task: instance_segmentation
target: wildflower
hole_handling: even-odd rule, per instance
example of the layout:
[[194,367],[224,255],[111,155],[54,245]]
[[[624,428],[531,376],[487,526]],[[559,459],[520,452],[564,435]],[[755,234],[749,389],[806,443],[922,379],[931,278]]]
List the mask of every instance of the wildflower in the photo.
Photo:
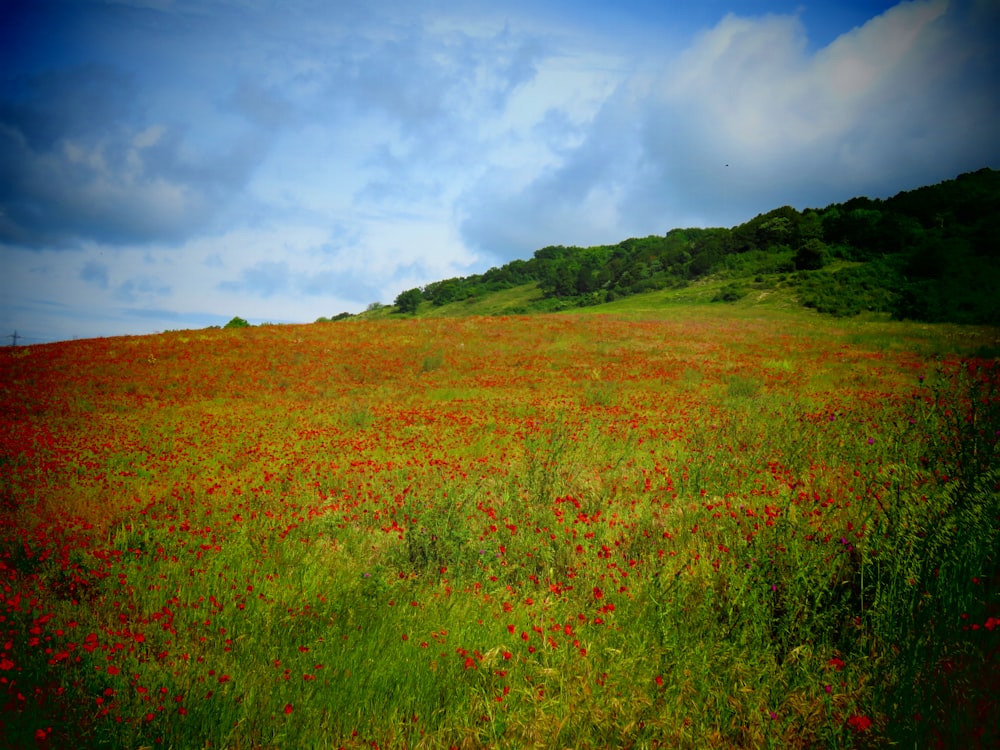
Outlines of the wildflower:
[[845,665],[844,661],[839,658],[835,657],[828,660],[828,665],[837,671],[841,671]]
[[293,711],[293,705],[289,703],[287,703],[284,707],[284,714],[286,715],[290,715]]
[[865,716],[853,715],[848,720],[848,726],[859,733],[867,731],[871,727],[873,723],[871,719]]

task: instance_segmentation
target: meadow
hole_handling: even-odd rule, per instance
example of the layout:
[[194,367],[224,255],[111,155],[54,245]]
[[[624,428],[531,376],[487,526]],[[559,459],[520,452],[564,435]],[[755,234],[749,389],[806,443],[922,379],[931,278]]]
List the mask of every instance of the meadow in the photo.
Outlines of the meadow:
[[2,349],[0,356],[0,745],[13,748],[618,748],[996,747],[1000,635],[1000,373],[997,330],[868,320],[831,321],[814,314],[676,307],[664,313],[377,320],[195,331]]

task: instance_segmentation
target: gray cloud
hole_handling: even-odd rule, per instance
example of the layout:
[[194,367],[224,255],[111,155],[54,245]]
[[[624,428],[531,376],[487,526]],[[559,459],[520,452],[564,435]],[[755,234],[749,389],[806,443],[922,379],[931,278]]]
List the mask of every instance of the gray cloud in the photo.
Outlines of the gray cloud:
[[[705,207],[715,204],[714,219],[744,220],[753,212],[788,203],[822,205],[863,192],[878,196],[942,179],[994,162],[1000,155],[996,134],[1000,119],[994,84],[999,56],[988,27],[997,32],[997,24],[965,7],[936,2],[902,4],[812,55],[805,53],[804,31],[794,19],[778,18],[749,21],[729,17],[707,34],[656,83],[647,104],[637,112],[642,126],[642,159],[647,178],[627,197],[642,207],[641,195],[663,195],[662,210],[680,216],[705,215]],[[717,199],[725,195],[730,210]]]
[[373,283],[370,277],[363,273],[352,269],[338,270],[327,269],[299,275],[296,280],[296,288],[303,294],[313,297],[333,297],[364,304],[378,299],[381,292],[380,288]]
[[109,270],[107,265],[96,261],[91,260],[86,262],[80,272],[79,278],[84,281],[93,284],[102,289],[107,289],[109,282]]
[[221,281],[217,286],[218,291],[242,294],[264,299],[268,299],[284,294],[303,295],[309,297],[329,297],[354,301],[360,304],[377,299],[381,290],[363,270],[346,265],[340,267],[301,271],[293,270],[286,261],[261,261],[241,271],[238,280]]
[[30,149],[43,152],[53,149],[61,139],[68,137],[81,138],[98,136],[104,133],[108,123],[121,121],[129,115],[130,102],[136,98],[135,82],[131,77],[107,64],[89,63],[66,69],[46,70],[30,75],[17,75],[0,80],[0,123],[21,134]]
[[542,124],[544,138],[562,158],[558,164],[542,171],[526,186],[521,186],[508,169],[492,169],[477,186],[462,197],[458,205],[463,239],[470,245],[506,260],[527,257],[533,250],[549,244],[596,244],[622,240],[621,191],[643,176],[638,154],[635,112],[624,87],[608,99],[596,117],[583,128],[557,113],[548,114]]
[[124,281],[115,291],[115,298],[121,301],[132,304],[142,300],[146,300],[151,297],[160,297],[170,295],[172,291],[171,287],[155,278],[146,276],[142,276]]
[[248,294],[259,297],[264,298],[291,291],[292,274],[288,263],[283,261],[260,261],[250,268],[242,270],[240,281],[223,281],[218,284],[218,289],[222,291]]
[[318,115],[327,117],[335,129],[349,111],[352,123],[368,121],[385,132],[385,141],[364,158],[364,166],[372,175],[356,196],[359,201],[396,204],[421,196],[426,199],[442,189],[442,178],[467,168],[483,154],[482,126],[492,117],[500,117],[512,94],[535,76],[538,62],[546,56],[542,43],[532,36],[518,36],[505,29],[493,34],[430,30],[418,24],[404,32],[379,36],[357,34],[343,40],[325,53],[327,101]]
[[0,242],[26,247],[72,247],[87,239],[111,244],[175,242],[204,230],[229,199],[241,190],[263,153],[258,140],[249,133],[220,152],[209,153],[191,148],[180,127],[142,123],[141,103],[131,112],[123,100],[134,87],[129,79],[111,68],[88,66],[55,74],[44,74],[0,89],[0,210],[5,220],[0,224]]
[[502,107],[513,89],[534,77],[537,60],[543,55],[541,43],[532,38],[519,38],[505,30],[488,37],[455,31],[438,33],[419,28],[402,35],[379,39],[357,35],[328,51],[336,56],[327,61],[330,67],[330,94],[335,97],[348,97],[367,109],[388,115],[390,119],[409,128],[437,127],[441,121],[449,122],[471,116],[470,108],[478,108],[476,115],[481,117],[483,107],[496,110]]

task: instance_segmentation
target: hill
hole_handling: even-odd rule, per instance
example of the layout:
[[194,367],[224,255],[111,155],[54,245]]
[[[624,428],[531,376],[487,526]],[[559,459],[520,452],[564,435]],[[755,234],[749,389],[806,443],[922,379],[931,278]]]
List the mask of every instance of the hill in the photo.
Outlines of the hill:
[[362,317],[408,314],[423,316],[535,313],[605,305],[640,295],[655,295],[658,305],[677,300],[730,304],[743,300],[773,299],[840,317],[870,312],[887,314],[895,319],[994,325],[1000,320],[1000,171],[984,168],[944,182],[900,193],[886,200],[860,197],[803,212],[784,205],[732,228],[677,228],[662,236],[626,239],[615,245],[581,247],[556,245],[538,249],[529,260],[515,260],[481,274],[445,279],[399,293],[392,306],[374,304]]

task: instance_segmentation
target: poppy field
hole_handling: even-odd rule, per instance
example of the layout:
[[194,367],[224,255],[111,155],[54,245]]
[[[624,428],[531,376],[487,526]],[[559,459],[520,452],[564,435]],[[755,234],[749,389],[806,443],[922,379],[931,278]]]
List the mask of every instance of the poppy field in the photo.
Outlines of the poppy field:
[[677,311],[649,317],[597,315],[381,320],[192,331],[3,348],[0,362],[0,745],[15,748],[605,748],[994,747],[998,744],[1000,626],[1000,378],[996,330],[892,323],[828,321],[809,315]]

